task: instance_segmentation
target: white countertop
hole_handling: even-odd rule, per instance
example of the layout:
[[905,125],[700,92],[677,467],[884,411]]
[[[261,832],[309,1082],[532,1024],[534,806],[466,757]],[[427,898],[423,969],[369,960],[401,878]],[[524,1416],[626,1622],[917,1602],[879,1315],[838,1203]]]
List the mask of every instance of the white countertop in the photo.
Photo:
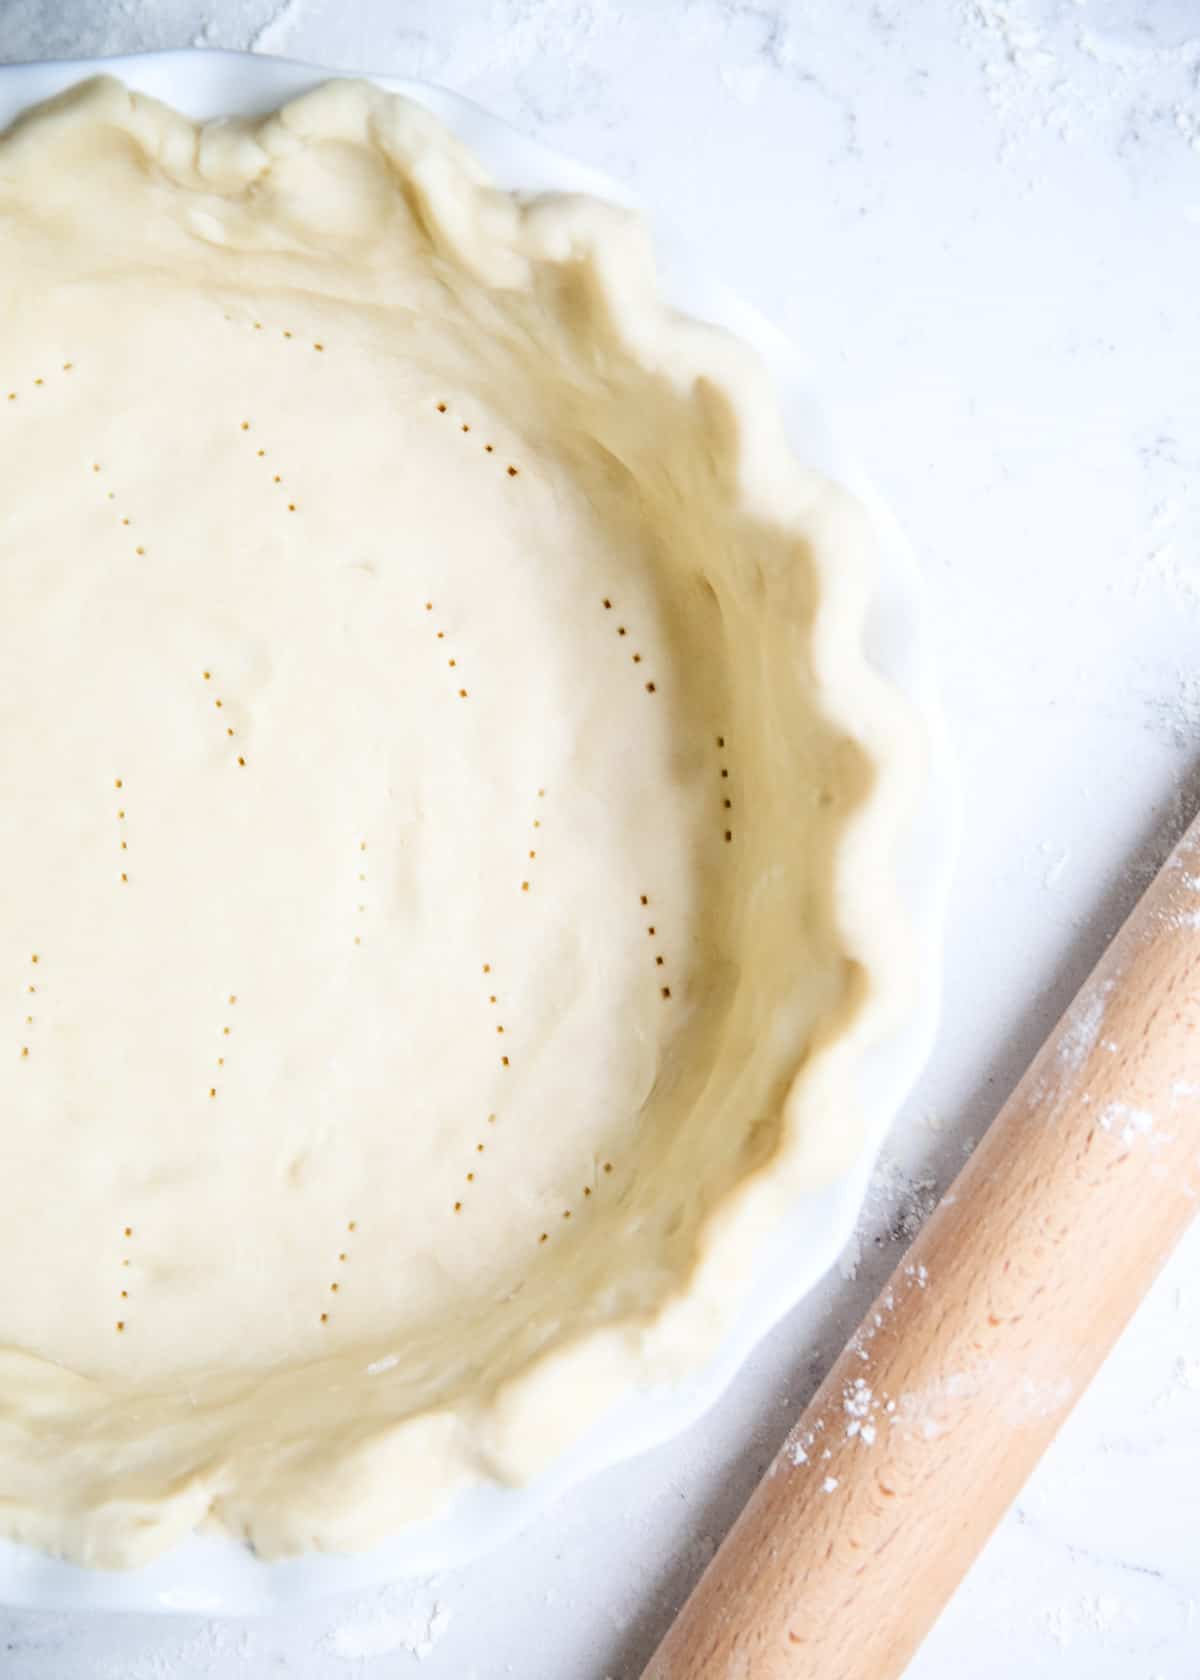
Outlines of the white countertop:
[[[257,1623],[0,1612],[2,1680],[256,1680],[271,1674],[319,1679],[631,1680],[920,1218],[1003,1099],[1200,793],[1200,16],[1191,0],[589,0],[13,0],[0,10],[0,61],[207,43],[445,82],[559,148],[625,178],[678,223],[718,271],[798,340],[843,408],[851,440],[913,539],[930,578],[945,696],[966,792],[966,841],[953,905],[945,1018],[937,1052],[895,1133],[852,1254],[759,1350],[715,1412],[676,1442],[593,1482],[502,1553],[444,1577]],[[1200,1227],[1183,1246],[910,1670],[912,1679],[1196,1680],[1200,1657]]]

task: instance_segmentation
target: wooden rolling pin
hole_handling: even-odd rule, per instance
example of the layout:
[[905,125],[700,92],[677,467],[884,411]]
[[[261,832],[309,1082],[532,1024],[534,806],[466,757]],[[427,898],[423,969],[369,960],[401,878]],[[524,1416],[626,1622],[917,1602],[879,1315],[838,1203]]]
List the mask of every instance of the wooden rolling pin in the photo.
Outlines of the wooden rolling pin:
[[1117,1338],[1195,1212],[1200,1191],[1200,821],[1198,817],[1142,899],[878,1298],[795,1428],[645,1671],[646,1680],[891,1680],[903,1669]]

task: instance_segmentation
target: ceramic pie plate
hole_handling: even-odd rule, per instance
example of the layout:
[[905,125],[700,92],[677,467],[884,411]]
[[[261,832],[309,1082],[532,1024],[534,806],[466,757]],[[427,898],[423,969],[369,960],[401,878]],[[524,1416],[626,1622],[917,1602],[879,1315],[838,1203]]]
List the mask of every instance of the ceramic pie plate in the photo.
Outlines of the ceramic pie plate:
[[[716,1356],[679,1380],[637,1387],[584,1431],[553,1463],[516,1487],[486,1482],[459,1496],[445,1516],[406,1527],[384,1544],[353,1556],[320,1554],[267,1563],[233,1542],[196,1537],[143,1568],[119,1572],[78,1569],[9,1543],[0,1550],[0,1592],[11,1603],[250,1611],[312,1593],[445,1568],[502,1540],[574,1481],[677,1432],[714,1400],[754,1341],[825,1272],[852,1230],[874,1151],[926,1052],[933,1027],[942,915],[955,825],[951,785],[921,640],[919,590],[911,558],[888,516],[836,439],[835,428],[794,353],[749,310],[708,281],[678,238],[660,228],[657,240],[661,284],[670,303],[687,314],[731,330],[760,351],[783,397],[790,440],[801,462],[852,489],[872,520],[880,567],[866,634],[867,655],[924,727],[924,790],[909,819],[895,870],[910,932],[911,994],[854,1067],[855,1109],[867,1122],[856,1165],[820,1190],[799,1196],[794,1219],[773,1225],[758,1246],[753,1286]],[[263,113],[326,79],[310,67],[226,54],[168,54],[108,62],[103,69],[192,117]],[[380,78],[371,79],[426,106],[479,156],[500,185],[523,193],[565,190],[629,204],[631,200],[613,184],[522,139],[482,112],[442,91]],[[84,78],[95,66],[61,63],[0,71],[0,122]]]

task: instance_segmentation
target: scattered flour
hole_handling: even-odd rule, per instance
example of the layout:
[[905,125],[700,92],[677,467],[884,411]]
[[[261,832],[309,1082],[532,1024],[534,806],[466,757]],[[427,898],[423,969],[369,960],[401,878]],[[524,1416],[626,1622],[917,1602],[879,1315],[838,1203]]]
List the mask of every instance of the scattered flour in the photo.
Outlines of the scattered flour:
[[1180,40],[1169,39],[1170,21],[1164,7],[1162,37],[1155,39],[1154,8],[1147,8],[1143,27],[1123,26],[1110,17],[1102,24],[1091,20],[1086,6],[1047,7],[1038,0],[959,0],[962,42],[977,53],[986,96],[1000,126],[1002,159],[1020,155],[1043,134],[1068,145],[1082,140],[1091,146],[1106,141],[1128,152],[1133,146],[1174,143],[1200,154],[1200,107],[1195,90],[1200,59],[1200,32]]
[[1192,543],[1197,511],[1184,507],[1177,497],[1159,500],[1151,510],[1147,532],[1149,547],[1141,563],[1136,580],[1137,593],[1151,587],[1165,594],[1178,606],[1188,610],[1200,610],[1200,554]]
[[1074,1603],[1055,1606],[1044,1613],[1043,1619],[1052,1637],[1064,1648],[1072,1644],[1077,1635],[1096,1635],[1102,1637],[1111,1631],[1123,1615],[1133,1616],[1119,1600],[1111,1594],[1085,1595]]
[[276,10],[249,38],[249,49],[254,52],[273,53],[286,44],[288,36],[299,20],[305,5],[305,0],[283,0]]
[[876,1247],[891,1242],[910,1243],[937,1205],[937,1180],[932,1176],[913,1177],[887,1154],[880,1156],[868,1188],[860,1229],[875,1227],[886,1221],[886,1230],[874,1236]]
[[[848,1240],[838,1260],[838,1271],[846,1282],[855,1282],[859,1276],[866,1244],[880,1248],[890,1244],[911,1242],[937,1203],[937,1180],[931,1176],[913,1177],[888,1155],[881,1155],[871,1179],[856,1230]],[[941,1131],[941,1123],[933,1114],[926,1114],[925,1122],[934,1133]]]
[[1173,1374],[1175,1386],[1179,1389],[1189,1391],[1200,1391],[1200,1360],[1190,1359],[1180,1356],[1176,1361]]
[[681,1564],[689,1579],[697,1578],[712,1560],[717,1550],[717,1541],[710,1535],[700,1535],[689,1541],[683,1549],[680,1560]]
[[1182,670],[1178,675],[1174,693],[1157,693],[1147,698],[1147,710],[1157,730],[1171,745],[1188,749],[1200,742],[1200,675]]
[[872,1416],[877,1404],[871,1388],[863,1378],[854,1380],[846,1389],[843,1399],[843,1410],[847,1418],[846,1439],[859,1439],[864,1446],[874,1445],[877,1432]]
[[1064,1649],[1070,1645],[1073,1636],[1074,1622],[1070,1611],[1066,1606],[1060,1605],[1052,1608],[1044,1613],[1044,1620],[1051,1637]]
[[1154,1118],[1149,1111],[1138,1109],[1118,1101],[1108,1103],[1098,1117],[1098,1124],[1106,1131],[1115,1133],[1123,1144],[1129,1145],[1139,1138],[1148,1136],[1153,1132]]
[[1181,673],[1178,688],[1178,710],[1181,723],[1193,736],[1200,735],[1200,675],[1193,673]]
[[[214,1680],[226,1680],[229,1675],[256,1673],[257,1650],[250,1629],[224,1621],[206,1623],[197,1633],[178,1640],[171,1635],[169,1618],[163,1618],[158,1625],[164,1630],[155,1649],[122,1655],[115,1662],[104,1659],[87,1669],[89,1680],[177,1680],[181,1674],[210,1677]],[[16,1680],[24,1671],[23,1665],[16,1668],[0,1662],[0,1671],[6,1680]]]
[[1096,986],[1085,986],[1072,1004],[1058,1043],[1056,1054],[1060,1070],[1065,1078],[1078,1073],[1095,1047],[1100,1034],[1113,982],[1108,981]]
[[761,62],[756,64],[734,64],[721,66],[719,73],[724,86],[741,104],[752,106],[757,102],[767,75],[767,65]]
[[362,1616],[342,1623],[327,1636],[325,1643],[339,1657],[350,1662],[404,1651],[421,1661],[428,1656],[447,1630],[451,1617],[449,1609],[436,1601],[424,1603],[405,1601],[403,1589],[394,1589],[368,1608]]
[[1049,840],[1041,842],[1040,851],[1048,860],[1043,874],[1042,883],[1044,889],[1049,890],[1055,887],[1069,863],[1071,854],[1069,847],[1053,845]]

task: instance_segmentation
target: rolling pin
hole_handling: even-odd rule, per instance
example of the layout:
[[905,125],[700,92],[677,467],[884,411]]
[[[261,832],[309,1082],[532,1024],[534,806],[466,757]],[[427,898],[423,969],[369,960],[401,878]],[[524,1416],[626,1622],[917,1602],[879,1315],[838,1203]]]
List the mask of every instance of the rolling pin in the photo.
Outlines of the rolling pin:
[[644,1672],[650,1680],[896,1680],[1116,1340],[1195,1212],[1200,1191],[1200,817],[1168,859],[886,1285],[794,1429]]

